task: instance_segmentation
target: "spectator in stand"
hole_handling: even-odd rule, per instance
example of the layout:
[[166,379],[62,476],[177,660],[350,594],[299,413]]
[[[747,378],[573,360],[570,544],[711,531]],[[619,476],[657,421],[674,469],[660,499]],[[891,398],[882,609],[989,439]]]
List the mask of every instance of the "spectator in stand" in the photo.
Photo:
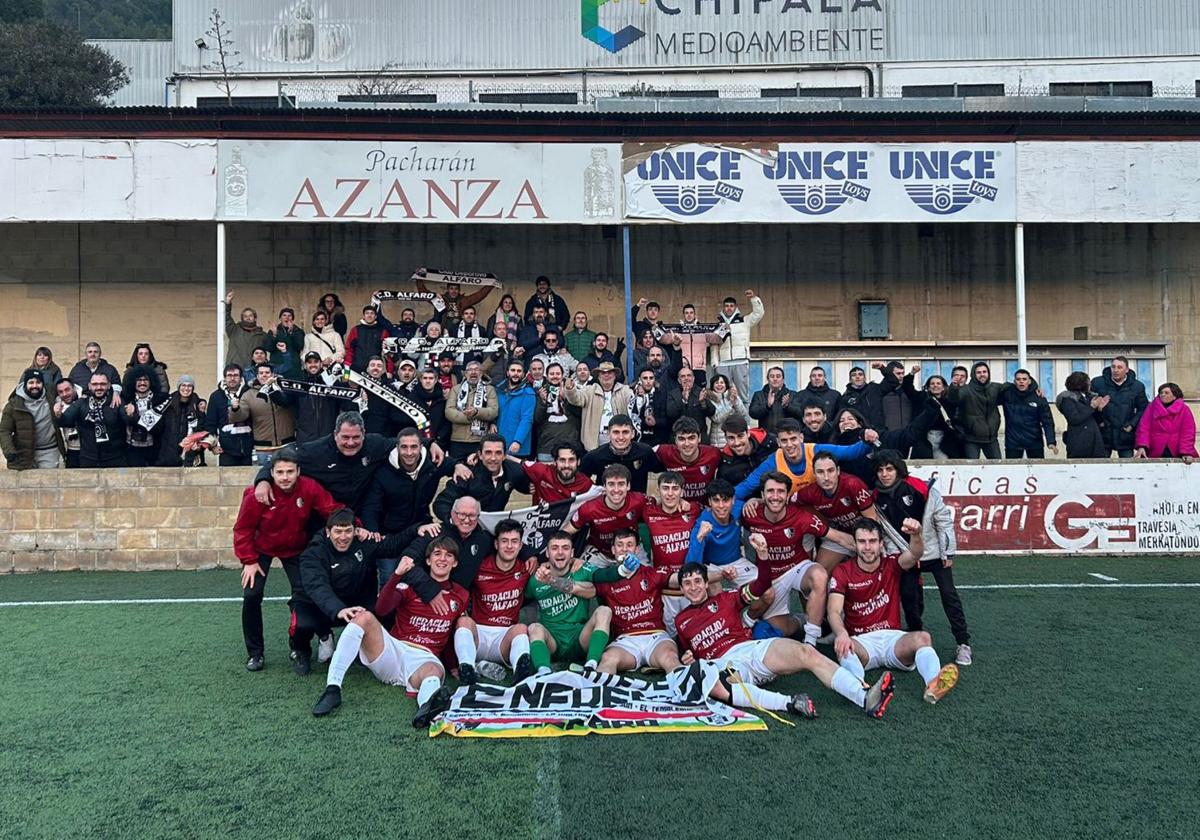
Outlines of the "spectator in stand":
[[542,343],[548,327],[545,306],[539,304],[535,306],[519,332],[517,340],[518,349],[514,352],[528,359],[542,351]]
[[952,375],[949,385],[955,388],[959,388],[966,384],[969,378],[969,372],[966,367],[960,365],[952,367]]
[[108,373],[98,369],[89,379],[87,396],[70,403],[60,412],[59,425],[75,427],[80,435],[80,453],[79,464],[81,468],[110,468],[126,466],[126,444],[124,416],[119,398],[115,393]]
[[[464,310],[468,307],[474,307],[480,303],[490,294],[494,287],[485,285],[480,287],[476,291],[466,295],[462,294],[461,285],[457,283],[448,283],[440,294],[445,306],[441,313],[441,321],[447,330],[453,331],[462,319]],[[419,268],[413,276],[416,287],[421,292],[431,292],[425,283],[426,275],[426,268]]]
[[153,373],[152,390],[163,398],[171,392],[170,384],[166,364],[156,360],[150,345],[146,343],[137,343],[131,355],[130,360],[125,369],[122,385],[122,391],[128,390],[125,382],[133,368],[141,366],[148,369]]
[[161,414],[156,409],[169,395],[154,390],[156,378],[152,369],[139,364],[127,372],[123,386],[124,397],[123,416],[126,427],[126,462],[129,467],[146,467],[155,465],[159,461],[162,431]]
[[507,369],[510,362],[514,359],[521,359],[524,354],[517,355],[515,351],[518,349],[514,335],[509,334],[508,325],[503,319],[495,323],[490,329],[490,336],[500,339],[505,343],[503,349],[480,355],[484,374],[490,378],[494,378]]
[[1048,403],[1028,371],[1020,368],[1015,372],[1013,385],[1004,391],[1000,399],[1005,431],[1004,454],[1005,459],[1041,459],[1045,457],[1043,442],[1057,455],[1058,451],[1053,420]]
[[43,346],[37,348],[30,369],[39,371],[43,376],[46,389],[55,389],[58,383],[63,377],[61,370],[53,360],[53,354],[50,348]]
[[604,361],[593,370],[598,382],[581,388],[582,404],[581,437],[585,450],[590,450],[608,442],[608,426],[614,416],[630,414],[633,397],[632,391],[626,384],[618,383],[616,365]]
[[321,297],[314,315],[319,311],[324,313],[327,325],[333,328],[343,343],[348,329],[348,322],[344,306],[339,297],[334,293],[327,292]]
[[420,333],[420,326],[416,319],[416,314],[414,309],[406,307],[402,310],[400,320],[394,323],[390,321],[379,311],[377,318],[378,322],[388,331],[390,337],[394,337],[405,344]]
[[722,448],[728,443],[722,425],[729,416],[740,416],[748,423],[750,419],[748,408],[735,387],[724,374],[718,374],[712,378],[711,386],[708,391],[708,399],[713,408],[709,437],[709,443],[718,448]]
[[535,391],[542,388],[545,378],[545,366],[542,360],[538,358],[534,358],[528,362],[528,371],[526,378]]
[[948,398],[948,385],[945,379],[939,375],[933,375],[926,380],[923,390],[925,401],[922,411],[932,412],[931,426],[924,436],[915,441],[912,450],[913,457],[920,459],[946,460],[959,458],[963,456],[962,440],[956,424],[957,405]]
[[293,308],[285,307],[279,312],[279,321],[274,330],[270,331],[264,339],[262,345],[269,353],[269,362],[276,373],[285,378],[294,378],[298,376],[301,368],[300,359],[304,351],[305,333],[295,322],[295,314]]
[[553,461],[553,454],[559,446],[565,444],[579,447],[582,395],[580,388],[576,384],[565,377],[563,367],[556,362],[546,367],[546,377],[541,386],[535,393],[536,404],[534,418],[536,433],[536,460],[547,463]]
[[1159,387],[1156,399],[1152,401],[1142,415],[1135,438],[1136,458],[1182,458],[1184,462],[1189,464],[1198,457],[1196,443],[1196,426],[1193,414],[1184,402],[1182,389],[1175,383],[1165,383]]
[[102,350],[99,343],[92,341],[86,345],[84,358],[78,361],[71,370],[67,378],[80,389],[90,392],[91,388],[91,381],[95,373],[104,374],[109,384],[109,390],[115,395],[121,393],[120,377],[116,369],[102,357]]
[[21,383],[14,389],[0,416],[0,446],[10,470],[41,469],[56,469],[61,465],[65,447],[54,422],[53,412],[47,397],[45,380],[42,371],[30,368],[23,373]]
[[[378,395],[364,390],[360,390],[357,403],[353,408],[363,415],[366,431],[372,434],[378,434],[391,439],[400,428],[398,409]],[[383,388],[396,390],[394,379],[386,372],[386,364],[380,356],[373,356],[367,363],[363,376],[375,384]],[[347,406],[341,410],[348,410],[352,407]]]
[[712,416],[715,410],[708,398],[707,389],[700,387],[696,380],[695,372],[684,366],[677,376],[678,386],[667,393],[666,405],[667,418],[672,425],[682,417],[691,417],[700,429],[700,437],[702,442],[709,439],[708,426],[708,418]]
[[609,337],[605,332],[595,333],[589,350],[585,355],[575,357],[587,364],[590,371],[603,362],[607,361],[613,363],[618,369],[619,381],[623,381],[621,377],[621,361],[613,352],[608,349]]
[[546,330],[542,343],[542,352],[535,354],[534,358],[541,360],[545,366],[555,362],[559,363],[566,369],[573,369],[578,362],[563,346],[561,334],[557,328],[551,327]]
[[488,330],[489,334],[495,334],[495,324],[499,322],[505,322],[509,338],[515,339],[524,324],[521,313],[517,311],[515,300],[511,294],[505,293],[501,298],[496,310],[488,320]]
[[241,365],[231,362],[224,367],[222,384],[210,396],[205,416],[206,427],[209,434],[217,438],[218,465],[223,466],[250,466],[252,462],[253,444],[252,429],[247,421],[235,422],[232,418],[232,413],[238,410],[247,388],[243,381]]
[[248,421],[251,427],[254,445],[254,463],[260,466],[268,465],[275,452],[295,440],[294,394],[277,390],[264,395],[263,391],[275,377],[269,364],[261,364],[256,371],[256,380],[240,402],[238,410],[231,410],[230,417],[232,423],[243,423]]
[[[653,339],[654,328],[662,328],[660,304],[643,297],[631,308],[631,319],[634,329],[634,334],[640,338],[645,332],[650,332]],[[645,318],[639,318],[639,314],[644,306],[645,312]]]
[[1110,398],[1090,393],[1090,381],[1086,373],[1075,370],[1065,380],[1065,390],[1056,397],[1056,406],[1067,422],[1068,427],[1063,436],[1067,459],[1090,459],[1111,457],[1100,428],[1099,416],[1108,403]]
[[477,449],[484,435],[490,431],[490,426],[498,417],[498,401],[495,388],[482,380],[482,370],[479,362],[470,362],[465,366],[463,382],[452,390],[448,397],[445,411],[446,419],[452,424],[450,454],[453,458],[464,458]]
[[594,348],[594,341],[597,334],[588,328],[588,317],[585,311],[579,311],[574,314],[572,328],[564,333],[564,344],[568,352],[577,360],[585,358]]
[[307,359],[310,353],[316,353],[323,367],[329,369],[335,364],[341,364],[345,358],[345,346],[342,336],[329,321],[328,315],[325,310],[320,309],[312,316],[312,330],[304,336],[303,351],[303,358]]
[[571,311],[562,297],[552,291],[549,278],[543,275],[538,277],[535,282],[536,291],[526,303],[524,311],[524,318],[527,323],[532,319],[534,308],[539,305],[545,309],[545,322],[563,327],[568,324]]
[[439,386],[448,397],[454,392],[460,382],[459,369],[456,363],[456,355],[446,350],[437,355],[436,368]]
[[749,371],[751,330],[764,318],[765,311],[762,301],[752,290],[748,289],[743,293],[751,305],[751,314],[745,317],[738,308],[736,298],[726,297],[718,314],[718,321],[728,326],[729,335],[722,341],[709,347],[709,363],[714,373],[726,375],[742,395],[751,393]]
[[[374,307],[369,305],[362,307],[362,321],[351,329],[345,340],[345,364],[353,370],[361,373],[365,372],[369,360],[375,356],[383,357],[382,342],[391,335],[386,328],[378,322],[378,310]],[[390,363],[387,371],[391,373]]]
[[257,313],[252,307],[246,307],[241,310],[239,322],[232,320],[231,309],[234,293],[229,291],[225,296],[226,334],[226,351],[225,364],[236,363],[243,367],[249,364],[254,350],[262,345],[266,334],[262,327],[257,324]]
[[[495,389],[498,405],[496,431],[508,441],[507,453],[525,459],[532,456],[532,433],[537,400],[534,390],[525,380],[525,369],[521,360],[515,360],[508,365],[506,378]],[[562,369],[556,362],[555,366],[560,377]]]
[[797,392],[803,406],[811,402],[820,404],[827,419],[832,418],[836,412],[841,394],[827,385],[827,373],[823,367],[815,366],[810,370],[808,386]]
[[203,454],[202,450],[194,449],[184,452],[182,446],[186,438],[205,427],[205,415],[200,397],[195,391],[195,380],[191,375],[185,374],[179,378],[177,390],[169,396],[160,421],[160,444],[156,466],[165,467],[197,466]]
[[54,420],[63,449],[66,468],[73,469],[79,467],[80,443],[78,430],[73,427],[64,426],[59,423],[58,418],[67,406],[79,399],[80,393],[68,379],[60,379],[55,387],[56,399],[52,408]]
[[804,402],[802,409],[802,436],[805,443],[825,443],[833,432],[832,424],[825,415],[823,406],[819,403],[814,401]]
[[906,375],[902,362],[892,360],[882,369],[883,379],[880,385],[880,404],[883,421],[883,427],[878,430],[906,428],[922,410],[924,403],[924,396],[916,390],[914,385],[915,375],[921,371],[921,365],[914,365]]
[[677,332],[668,331],[662,336],[661,343],[675,347],[684,366],[692,370],[696,384],[703,388],[707,385],[706,365],[709,348],[720,344],[725,340],[723,336],[711,331],[703,332],[684,331],[684,328],[699,329],[695,306],[689,303],[682,308],[682,321]]
[[646,367],[640,370],[633,390],[633,398],[630,409],[630,414],[636,425],[639,441],[651,447],[669,441],[670,423],[667,418],[667,401],[668,389],[660,384],[653,369]]
[[[463,306],[461,320],[452,328],[447,328],[447,336],[458,339],[469,338],[477,339],[486,337],[485,328],[477,319],[477,309],[473,306]],[[469,360],[473,359],[482,361],[483,354],[476,350],[465,353],[459,353],[457,359],[460,365]]]
[[[334,423],[338,414],[342,411],[358,407],[356,402],[302,393],[296,393],[295,397],[296,439],[299,444],[320,438],[332,433]],[[304,359],[304,372],[299,380],[306,382],[323,385],[333,384],[337,381],[332,374],[322,369],[323,361],[318,352],[309,350]]]
[[[865,418],[868,424],[873,428],[880,428],[884,426],[881,401],[882,395],[880,384],[868,382],[865,370],[856,365],[850,371],[848,384],[838,402],[836,412],[840,413],[846,409],[853,409]],[[876,369],[882,369],[881,363],[875,363],[871,366]]]
[[1134,456],[1136,430],[1148,403],[1145,387],[1130,368],[1127,358],[1117,355],[1100,376],[1093,379],[1091,385],[1092,393],[1109,399],[1100,413],[1100,423],[1105,445],[1120,458],[1130,458]]
[[451,424],[445,419],[446,402],[445,393],[437,382],[437,373],[429,368],[419,373],[417,378],[407,389],[407,395],[423,408],[429,424],[423,431],[427,444],[436,444],[440,451],[448,451],[450,446]]
[[964,440],[964,456],[970,460],[978,460],[981,454],[986,459],[998,461],[1001,457],[998,439],[1000,420],[999,402],[1003,394],[1010,386],[1004,383],[991,382],[990,368],[985,362],[977,362],[972,368],[970,381],[959,389],[952,385],[950,391],[950,398],[957,401],[959,422]]
[[591,367],[584,361],[577,364],[573,372],[576,384],[581,386],[590,384],[595,381],[592,376]]
[[646,357],[647,361],[646,366],[654,372],[659,386],[669,390],[674,383],[673,371],[677,369],[672,367],[665,349],[657,345],[648,351]]
[[771,434],[775,434],[779,423],[786,418],[802,420],[802,405],[798,397],[787,387],[783,369],[777,365],[767,370],[767,382],[760,391],[754,394],[749,407],[749,415],[759,422],[759,426],[765,429]]
[[251,383],[256,379],[258,366],[262,364],[269,364],[267,351],[259,346],[252,351],[250,364],[242,368],[242,377],[244,382]]

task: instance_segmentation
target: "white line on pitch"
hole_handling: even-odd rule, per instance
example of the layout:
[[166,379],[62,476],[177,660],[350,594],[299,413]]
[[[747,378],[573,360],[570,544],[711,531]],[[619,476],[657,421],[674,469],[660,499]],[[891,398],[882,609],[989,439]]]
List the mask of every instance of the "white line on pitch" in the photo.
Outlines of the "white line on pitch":
[[1098,573],[1088,573],[1090,576],[1106,582],[1116,582],[1119,580],[1118,578],[1105,575]]

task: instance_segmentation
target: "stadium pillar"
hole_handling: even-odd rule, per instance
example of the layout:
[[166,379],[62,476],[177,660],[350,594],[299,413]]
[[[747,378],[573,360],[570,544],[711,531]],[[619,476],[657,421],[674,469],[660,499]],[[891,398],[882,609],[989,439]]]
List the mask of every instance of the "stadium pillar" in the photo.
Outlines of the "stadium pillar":
[[218,385],[222,382],[225,351],[225,321],[226,269],[226,233],[224,223],[218,221],[216,235],[216,381]]
[[626,382],[632,382],[636,376],[633,366],[635,339],[633,335],[632,311],[631,268],[630,239],[630,230],[628,225],[623,225],[623,232],[624,303],[625,317],[626,347]]
[[1024,229],[1023,223],[1017,223],[1015,233],[1015,266],[1016,288],[1016,314],[1018,367],[1028,369],[1026,305]]

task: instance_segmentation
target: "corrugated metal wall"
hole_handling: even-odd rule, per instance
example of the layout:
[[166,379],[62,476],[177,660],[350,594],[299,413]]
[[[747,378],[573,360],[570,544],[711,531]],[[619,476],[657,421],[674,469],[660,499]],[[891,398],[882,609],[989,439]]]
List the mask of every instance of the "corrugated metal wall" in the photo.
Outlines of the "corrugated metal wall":
[[130,79],[129,83],[112,97],[107,104],[118,107],[133,106],[165,106],[165,80],[173,74],[173,47],[171,41],[112,40],[92,40],[87,42],[101,48],[117,59],[126,67]]
[[[244,71],[303,73],[378,69],[391,63],[402,69],[475,71],[769,64],[783,66],[807,63],[1194,55],[1200,42],[1200,1],[1184,0],[878,0],[881,11],[859,5],[857,0],[694,0],[600,1],[599,24],[615,32],[632,24],[647,34],[613,53],[581,35],[582,0],[524,0],[520,3],[478,0],[241,0],[223,9]],[[210,26],[211,0],[175,0],[174,40],[177,68],[192,71],[213,60],[212,50],[199,50],[194,43]]]

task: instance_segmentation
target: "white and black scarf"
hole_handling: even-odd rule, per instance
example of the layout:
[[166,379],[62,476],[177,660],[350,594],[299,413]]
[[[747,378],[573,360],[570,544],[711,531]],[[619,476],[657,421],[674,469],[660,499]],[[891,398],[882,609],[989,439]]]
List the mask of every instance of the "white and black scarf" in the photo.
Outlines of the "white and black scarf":
[[[471,393],[472,386],[465,380],[457,387],[456,406],[460,412],[467,410],[469,400],[472,406],[477,411],[486,406],[487,385],[481,381],[475,386],[473,397]],[[481,436],[486,433],[486,423],[477,417],[472,419],[470,426],[472,435]]]
[[109,433],[105,419],[104,410],[111,398],[108,392],[102,398],[88,397],[88,409],[86,413],[86,420],[93,424],[96,443],[105,443],[110,440]]

